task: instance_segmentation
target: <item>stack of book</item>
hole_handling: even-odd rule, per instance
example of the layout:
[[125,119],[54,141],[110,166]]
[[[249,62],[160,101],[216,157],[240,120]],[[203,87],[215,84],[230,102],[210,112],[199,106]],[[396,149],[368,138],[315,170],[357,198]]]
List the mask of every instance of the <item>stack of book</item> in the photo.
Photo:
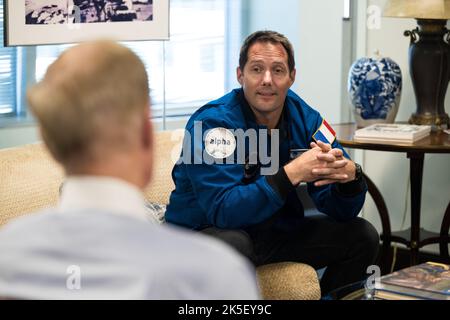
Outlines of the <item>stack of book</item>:
[[375,124],[364,128],[356,130],[354,136],[354,140],[358,142],[381,143],[412,143],[429,135],[431,131],[431,126],[401,124]]
[[375,283],[375,291],[374,295],[375,299],[392,300],[450,300],[450,266],[443,264],[431,262],[425,263],[400,270],[388,275],[381,277],[379,282]]

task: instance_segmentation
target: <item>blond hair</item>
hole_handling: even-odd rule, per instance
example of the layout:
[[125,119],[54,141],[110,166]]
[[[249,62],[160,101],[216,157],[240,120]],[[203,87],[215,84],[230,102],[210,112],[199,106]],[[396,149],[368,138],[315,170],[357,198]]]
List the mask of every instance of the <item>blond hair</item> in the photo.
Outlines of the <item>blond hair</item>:
[[55,158],[62,163],[81,157],[90,158],[95,157],[96,146],[107,146],[107,149],[125,149],[135,142],[136,126],[140,127],[144,110],[149,106],[149,99],[148,78],[142,61],[129,49],[116,43],[108,41],[96,41],[98,42],[81,44],[65,52],[49,67],[43,80],[28,90],[27,95],[29,106],[39,122],[42,136],[49,149]]

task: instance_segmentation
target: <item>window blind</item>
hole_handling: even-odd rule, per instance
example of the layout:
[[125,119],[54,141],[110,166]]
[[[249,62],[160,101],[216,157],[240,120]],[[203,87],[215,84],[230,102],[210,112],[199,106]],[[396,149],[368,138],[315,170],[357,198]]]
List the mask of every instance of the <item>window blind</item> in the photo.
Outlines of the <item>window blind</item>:
[[16,114],[17,88],[17,49],[12,47],[6,48],[3,45],[4,23],[4,10],[3,1],[1,0],[0,3],[0,75],[0,116],[10,116]]

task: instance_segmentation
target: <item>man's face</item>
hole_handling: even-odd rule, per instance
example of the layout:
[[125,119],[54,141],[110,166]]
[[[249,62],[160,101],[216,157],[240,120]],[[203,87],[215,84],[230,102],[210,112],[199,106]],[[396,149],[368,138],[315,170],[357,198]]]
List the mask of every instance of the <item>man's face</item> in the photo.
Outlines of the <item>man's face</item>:
[[281,44],[275,44],[268,42],[256,42],[249,48],[248,55],[248,60],[243,70],[237,68],[237,77],[239,82],[243,88],[245,96],[251,108],[256,114],[265,115],[269,115],[275,111],[282,109],[288,90],[295,80],[295,69],[291,72],[289,72],[287,52]]

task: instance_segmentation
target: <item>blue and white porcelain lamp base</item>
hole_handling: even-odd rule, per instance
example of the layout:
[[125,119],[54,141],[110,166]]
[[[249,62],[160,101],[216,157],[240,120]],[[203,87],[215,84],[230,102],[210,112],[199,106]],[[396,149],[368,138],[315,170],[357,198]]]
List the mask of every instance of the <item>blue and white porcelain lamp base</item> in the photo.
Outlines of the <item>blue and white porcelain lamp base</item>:
[[400,102],[402,86],[402,76],[400,68],[397,63],[389,58],[368,58],[364,57],[356,61],[350,69],[348,80],[348,89],[350,101],[353,107],[353,111],[356,123],[358,127],[364,127],[376,123],[393,123],[397,114]]

